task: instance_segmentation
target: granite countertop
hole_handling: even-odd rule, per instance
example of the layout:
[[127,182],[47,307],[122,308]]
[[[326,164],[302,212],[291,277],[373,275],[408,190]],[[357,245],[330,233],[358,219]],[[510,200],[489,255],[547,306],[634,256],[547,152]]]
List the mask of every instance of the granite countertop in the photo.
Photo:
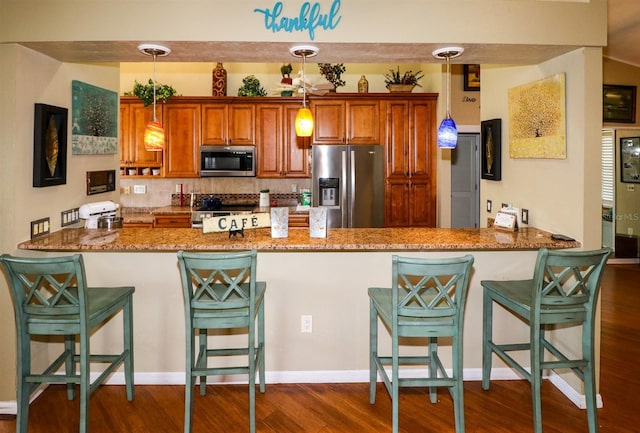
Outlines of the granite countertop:
[[551,233],[530,227],[516,232],[503,231],[493,228],[467,229],[419,228],[385,228],[327,229],[327,238],[310,238],[308,229],[290,227],[287,238],[271,238],[270,228],[247,229],[243,237],[239,234],[230,238],[228,233],[204,233],[198,229],[125,228],[112,230],[102,229],[67,228],[42,237],[20,243],[18,249],[53,251],[141,251],[175,251],[180,250],[207,251],[256,249],[260,251],[395,251],[448,250],[529,250],[543,248],[560,249],[581,247],[580,241],[565,242],[551,240]]

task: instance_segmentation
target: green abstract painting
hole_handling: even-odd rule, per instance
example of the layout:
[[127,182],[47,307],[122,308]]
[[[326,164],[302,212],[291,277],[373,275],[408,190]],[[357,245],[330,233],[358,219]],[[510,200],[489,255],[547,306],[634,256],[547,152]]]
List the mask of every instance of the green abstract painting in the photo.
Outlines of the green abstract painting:
[[72,154],[113,154],[118,152],[118,96],[117,92],[94,86],[77,80],[72,80]]

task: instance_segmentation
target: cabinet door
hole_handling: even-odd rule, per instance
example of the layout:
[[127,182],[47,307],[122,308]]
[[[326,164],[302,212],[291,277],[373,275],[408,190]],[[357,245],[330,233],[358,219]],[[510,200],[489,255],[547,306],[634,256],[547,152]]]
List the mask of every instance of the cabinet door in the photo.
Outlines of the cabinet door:
[[346,104],[346,126],[347,130],[346,135],[346,140],[347,144],[381,144],[380,135],[381,126],[380,105],[379,100],[348,100]]
[[295,105],[286,105],[284,109],[285,113],[283,151],[282,149],[283,161],[283,165],[286,177],[293,178],[306,178],[310,177],[310,166],[309,162],[310,142],[310,137],[297,137],[295,130],[295,118],[300,107]]
[[202,144],[207,145],[227,145],[229,137],[228,134],[228,118],[229,104],[225,103],[214,103],[210,104],[202,104]]
[[256,143],[255,138],[255,127],[256,123],[255,118],[255,104],[234,104],[236,103],[230,105],[229,114],[229,139],[228,144],[233,145],[253,145]]
[[316,100],[311,102],[311,109],[314,119],[313,138],[313,142],[319,144],[341,144],[345,143],[345,100]]
[[432,193],[432,186],[426,176],[412,177],[409,187],[409,226],[414,227],[436,227],[436,219],[435,210],[436,208],[435,197]]
[[213,103],[210,104],[202,104],[202,144],[209,145],[255,145],[255,104]]
[[167,141],[167,145],[164,154],[165,177],[198,177],[198,154],[200,135],[200,130],[201,108],[200,104],[167,104],[164,108],[164,124]]
[[427,176],[434,175],[435,171],[437,145],[435,128],[436,122],[436,117],[435,101],[430,100],[428,101],[412,101],[409,105],[409,120],[410,124],[409,151],[410,155],[409,170],[411,175],[422,175]]
[[130,106],[127,104],[120,103],[120,111],[119,109],[120,116],[119,135],[120,145],[120,166],[125,166],[130,164],[131,160],[129,147],[130,141],[130,122],[129,120]]
[[408,151],[409,139],[409,132],[408,103],[405,101],[388,101],[386,111],[386,177],[394,177],[407,178],[409,175],[409,155]]
[[385,227],[406,227],[410,226],[409,191],[409,181],[401,179],[387,179],[385,183]]
[[[128,121],[127,132],[121,131],[123,139],[122,143],[125,147],[122,153],[126,155],[127,164],[131,166],[137,166],[160,167],[162,164],[162,152],[151,152],[146,150],[144,144],[144,133],[147,125],[153,118],[153,107],[144,107],[143,102],[137,103],[122,104],[128,106]],[[162,107],[157,107],[157,120],[163,124]],[[121,115],[125,116],[124,112],[121,106]],[[122,129],[125,122],[123,121]]]
[[276,104],[258,104],[257,111],[257,135],[258,141],[256,175],[263,178],[280,177],[283,175],[282,159],[283,125],[283,109],[282,105]]

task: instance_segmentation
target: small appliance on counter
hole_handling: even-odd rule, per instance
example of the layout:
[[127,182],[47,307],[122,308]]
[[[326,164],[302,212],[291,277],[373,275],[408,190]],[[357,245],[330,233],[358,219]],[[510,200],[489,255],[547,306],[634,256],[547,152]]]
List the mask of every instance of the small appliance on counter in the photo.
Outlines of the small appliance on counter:
[[104,226],[104,228],[115,228],[113,222],[116,218],[117,209],[119,208],[119,204],[112,201],[102,201],[98,202],[90,203],[79,206],[79,217],[85,219],[85,228],[90,229],[100,228],[100,220],[110,221],[109,226]]

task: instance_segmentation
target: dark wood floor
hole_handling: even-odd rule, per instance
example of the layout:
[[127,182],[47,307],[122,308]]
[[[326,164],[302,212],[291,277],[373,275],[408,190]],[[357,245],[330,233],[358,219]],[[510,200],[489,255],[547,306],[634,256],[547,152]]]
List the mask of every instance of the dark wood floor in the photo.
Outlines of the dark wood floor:
[[[604,275],[602,298],[601,392],[605,406],[599,410],[600,433],[640,433],[640,378],[637,365],[640,358],[640,265],[609,265]],[[257,394],[257,431],[264,433],[390,432],[391,411],[389,396],[380,384],[376,405],[369,405],[367,384],[293,384],[289,385],[268,385],[266,394]],[[138,433],[181,432],[183,427],[184,386],[136,386],[134,402],[128,403],[122,386],[104,386],[97,390],[91,401],[90,425],[93,433],[134,432]],[[479,382],[465,382],[466,432],[471,433],[515,433],[532,431],[531,405],[528,381],[493,381],[490,391],[483,391]],[[247,433],[247,386],[209,386],[206,397],[196,396],[194,433],[204,432]],[[454,433],[452,403],[446,391],[441,391],[438,404],[431,405],[424,390],[403,388],[400,400],[400,430],[407,433],[420,432]],[[77,432],[78,416],[77,401],[67,401],[64,389],[59,386],[51,386],[32,405],[29,423],[29,433]],[[549,383],[543,385],[543,416],[545,433],[582,433],[587,431],[586,415]],[[0,421],[0,433],[15,432],[15,420]]]

